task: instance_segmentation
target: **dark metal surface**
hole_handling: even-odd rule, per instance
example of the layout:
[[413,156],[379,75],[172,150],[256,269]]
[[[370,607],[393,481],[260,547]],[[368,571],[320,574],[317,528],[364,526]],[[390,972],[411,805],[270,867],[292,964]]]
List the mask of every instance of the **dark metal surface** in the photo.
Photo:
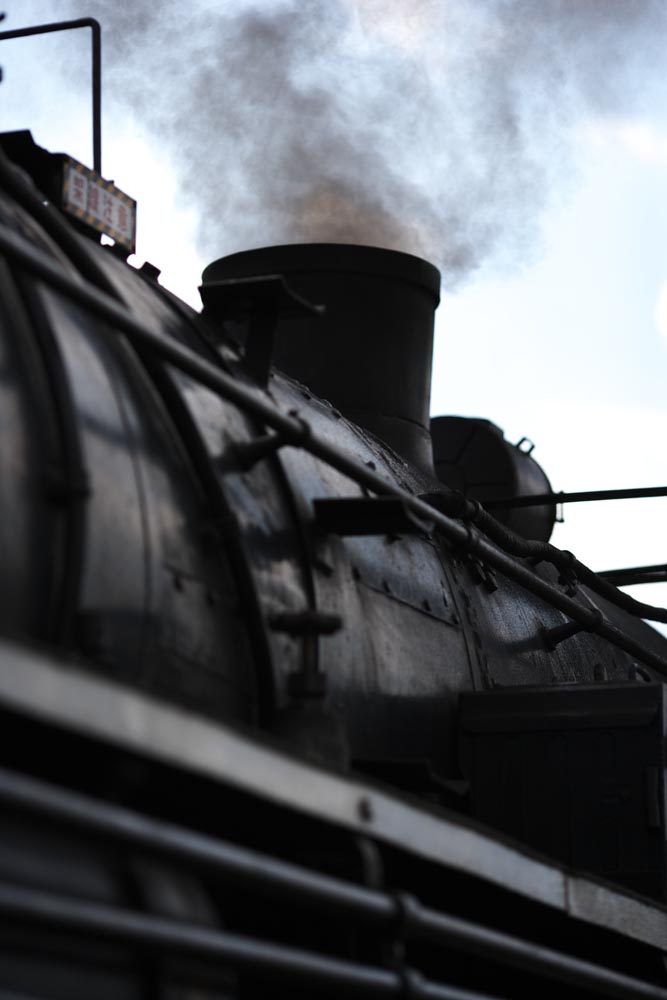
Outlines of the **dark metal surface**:
[[[358,761],[391,758],[407,761],[429,759],[439,773],[452,773],[456,691],[474,685],[465,638],[460,624],[444,557],[437,541],[424,536],[424,522],[408,520],[403,503],[388,504],[392,526],[374,506],[382,507],[386,498],[354,497],[355,490],[347,479],[302,449],[285,448],[279,459],[310,549],[318,606],[340,615],[344,628],[320,643],[320,664],[327,678],[330,710],[344,725],[350,756]],[[326,404],[309,401],[308,417],[315,437],[327,439],[391,482],[394,474],[384,449],[373,440],[363,438]],[[349,514],[348,502],[358,500],[370,534],[355,535],[323,533],[313,515],[316,503],[327,497],[334,507],[339,497]],[[274,393],[283,410],[296,409],[301,389],[275,378]],[[409,533],[385,534],[389,528],[409,529]]]
[[[43,302],[24,283],[17,286],[17,292],[22,296],[26,312],[30,319],[37,348],[43,359],[53,417],[52,433],[56,439],[51,457],[46,488],[47,496],[59,511],[61,524],[59,528],[60,550],[55,571],[59,579],[54,591],[57,595],[52,604],[45,633],[46,638],[62,646],[71,642],[76,628],[76,617],[80,595],[84,560],[86,511],[90,494],[91,481],[83,444],[83,434],[78,419],[72,386],[68,379],[61,345],[48,320]],[[5,333],[6,341],[12,338]]]
[[[46,388],[39,405],[53,409],[42,435],[55,438],[46,460],[32,464],[32,480],[44,478],[45,516],[54,522],[51,543],[25,565],[38,567],[45,585],[52,581],[51,609],[41,610],[43,623],[26,630],[41,638],[79,649],[105,671],[212,713],[252,719],[255,713],[255,675],[231,557],[225,538],[206,536],[200,526],[211,520],[179,431],[174,426],[176,407],[164,408],[125,340],[107,338],[98,321],[92,321],[59,295],[23,280],[13,294],[23,296],[31,330],[21,348],[42,355]],[[15,320],[4,315],[1,340],[9,347],[15,334]],[[21,628],[21,615],[6,624],[7,629]],[[20,595],[19,577],[15,575],[11,587]],[[14,456],[5,468],[18,464]]]
[[543,494],[551,488],[547,476],[531,455],[532,447],[528,450],[523,449],[523,441],[513,444],[505,439],[502,430],[490,421],[477,418],[440,416],[431,419],[431,434],[433,442],[434,467],[438,479],[469,497],[496,511],[494,516],[510,529],[526,538],[547,542],[551,536],[556,514],[555,505],[546,506],[545,497],[539,497],[534,510],[515,512],[515,508],[523,506],[515,500],[526,495]]
[[78,19],[51,23],[0,32],[0,41],[84,28],[91,28],[92,56],[92,124],[93,148],[93,167],[101,176],[102,168],[101,91],[101,28],[99,22],[93,18],[88,17]]
[[584,869],[662,902],[667,898],[667,857],[664,832],[665,816],[664,751],[666,724],[663,684],[609,684],[513,689],[463,695],[460,702],[465,775],[470,779],[473,814],[490,825],[520,839],[574,867]]
[[3,262],[0,268],[0,326],[13,328],[14,338],[0,340],[0,369],[1,373],[0,419],[4,432],[0,438],[0,465],[9,472],[0,479],[0,502],[4,513],[0,523],[0,544],[3,572],[0,582],[0,614],[5,628],[30,633],[44,640],[57,638],[63,604],[63,521],[67,519],[68,502],[53,503],[47,492],[51,477],[35,480],[36,470],[52,469],[56,479],[62,471],[58,418],[45,361],[30,334],[30,319],[7,264]]
[[[0,231],[0,248],[43,279],[64,291],[140,343],[149,347],[161,357],[193,377],[203,385],[252,413],[266,424],[296,440],[306,436],[303,421],[281,413],[269,399],[174,341],[168,339],[134,317],[103,294],[71,278],[47,257],[4,226]],[[508,556],[482,538],[477,537],[464,526],[439,513],[367,467],[362,466],[348,454],[324,441],[307,439],[302,446],[370,490],[399,497],[424,519],[431,519],[444,536],[459,544],[470,546],[494,567],[587,627],[594,623],[591,611],[535,575],[533,571]],[[667,674],[667,659],[647,650],[643,644],[624,634],[622,630],[607,620],[598,631],[602,637],[659,670]],[[667,611],[646,607],[643,617],[667,622]]]

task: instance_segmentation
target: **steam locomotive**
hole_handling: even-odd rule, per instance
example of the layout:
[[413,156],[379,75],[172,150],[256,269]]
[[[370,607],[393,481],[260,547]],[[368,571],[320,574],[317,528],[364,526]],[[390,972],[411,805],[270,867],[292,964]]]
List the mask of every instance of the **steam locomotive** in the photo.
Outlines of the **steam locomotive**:
[[[337,996],[444,998],[600,996],[666,998],[665,702],[666,641],[641,619],[662,613],[637,603],[548,542],[556,511],[552,502],[521,508],[513,500],[550,492],[548,480],[523,444],[512,446],[489,421],[428,417],[433,318],[439,295],[439,272],[415,256],[372,247],[322,244],[259,248],[217,260],[204,270],[199,314],[160,286],[155,267],[128,267],[123,195],[93,172],[38,148],[27,132],[2,136],[0,167],[1,534],[0,687],[4,757],[0,771],[0,996],[29,998]],[[92,198],[116,211],[115,246],[98,246]]]

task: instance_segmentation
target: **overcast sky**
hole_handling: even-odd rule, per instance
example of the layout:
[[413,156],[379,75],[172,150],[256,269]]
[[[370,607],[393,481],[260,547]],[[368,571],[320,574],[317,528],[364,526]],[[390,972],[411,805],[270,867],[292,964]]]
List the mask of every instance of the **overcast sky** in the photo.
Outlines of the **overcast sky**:
[[[445,288],[438,319],[431,412],[484,416],[497,422],[513,442],[527,434],[555,489],[571,490],[667,485],[667,79],[667,4],[624,0],[412,0],[200,1],[192,4],[61,0],[6,0],[7,28],[90,13],[101,19],[105,35],[103,171],[139,202],[139,260],[148,259],[163,269],[163,282],[196,305],[201,267],[216,256],[252,245],[305,238],[365,241],[426,254],[442,268]],[[38,143],[91,163],[87,31],[68,36],[6,42],[1,45],[0,129],[30,127]],[[552,539],[597,569],[667,561],[666,500],[572,505]],[[636,597],[666,604],[667,586],[635,588]]]

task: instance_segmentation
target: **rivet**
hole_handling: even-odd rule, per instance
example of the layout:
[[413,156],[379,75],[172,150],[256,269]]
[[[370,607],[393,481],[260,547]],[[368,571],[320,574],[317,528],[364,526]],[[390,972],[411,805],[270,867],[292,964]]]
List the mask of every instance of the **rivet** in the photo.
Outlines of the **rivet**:
[[374,817],[374,813],[372,803],[368,797],[365,796],[360,798],[357,805],[358,814],[360,819],[366,822],[370,822]]

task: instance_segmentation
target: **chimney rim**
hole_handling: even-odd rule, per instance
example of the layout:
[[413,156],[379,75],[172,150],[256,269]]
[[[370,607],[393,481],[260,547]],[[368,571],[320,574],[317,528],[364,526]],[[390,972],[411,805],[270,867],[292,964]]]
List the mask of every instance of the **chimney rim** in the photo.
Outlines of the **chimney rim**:
[[259,247],[236,252],[215,260],[206,266],[202,275],[202,286],[210,285],[226,278],[252,277],[263,274],[318,273],[345,273],[375,275],[381,278],[394,278],[417,285],[432,295],[438,304],[440,300],[441,275],[439,269],[423,258],[402,251],[362,244],[313,242],[315,243],[290,243]]

